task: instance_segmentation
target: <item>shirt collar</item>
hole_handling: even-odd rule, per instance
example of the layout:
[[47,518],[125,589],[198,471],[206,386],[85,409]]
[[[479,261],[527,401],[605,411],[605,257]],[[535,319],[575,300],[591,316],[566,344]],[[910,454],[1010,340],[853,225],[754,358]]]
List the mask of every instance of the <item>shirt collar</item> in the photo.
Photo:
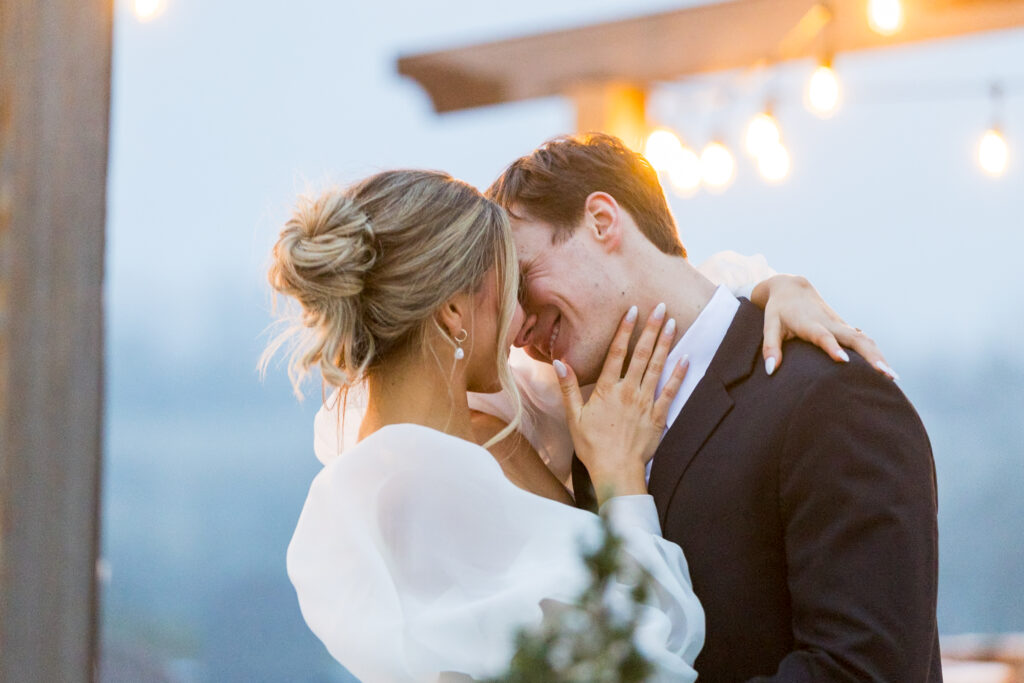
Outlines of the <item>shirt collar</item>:
[[739,308],[739,302],[725,286],[718,286],[708,303],[692,324],[678,341],[666,360],[657,388],[659,394],[670,376],[677,362],[685,356],[689,356],[690,367],[681,389],[670,411],[670,425],[695,385],[704,375],[723,340]]

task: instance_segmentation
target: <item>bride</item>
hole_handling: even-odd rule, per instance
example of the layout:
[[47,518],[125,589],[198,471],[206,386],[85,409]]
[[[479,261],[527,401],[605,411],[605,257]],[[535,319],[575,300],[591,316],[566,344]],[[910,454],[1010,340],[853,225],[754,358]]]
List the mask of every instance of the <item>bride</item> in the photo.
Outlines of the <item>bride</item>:
[[[269,278],[275,290],[298,301],[302,317],[270,344],[262,360],[263,367],[281,346],[291,347],[289,374],[296,388],[311,369],[337,391],[317,417],[316,452],[326,466],[314,479],[288,550],[287,566],[305,621],[337,660],[363,681],[430,681],[501,675],[514,655],[514,633],[577,598],[588,581],[580,551],[599,542],[600,518],[573,506],[570,493],[527,438],[537,428],[524,411],[509,362],[509,347],[525,318],[517,301],[518,271],[509,223],[503,210],[469,185],[436,171],[392,171],[377,174],[351,187],[302,201],[275,244]],[[604,515],[624,540],[623,551],[650,574],[656,587],[641,611],[636,645],[654,666],[659,680],[694,681],[693,663],[704,641],[703,612],[691,586],[683,550],[662,538],[653,499],[645,492],[644,471],[664,428],[667,409],[687,369],[679,364],[658,396],[654,390],[675,336],[675,321],[659,319],[657,311],[645,322],[637,321],[635,307],[625,312],[598,385],[608,389],[573,407],[575,452],[594,477]],[[467,392],[500,393],[511,403],[507,424],[471,411]],[[800,320],[780,320],[786,330],[806,328],[807,319],[830,312],[816,301],[772,308],[799,312]],[[616,584],[610,601],[628,598],[632,586]],[[637,338],[631,359],[625,352],[632,336]]]

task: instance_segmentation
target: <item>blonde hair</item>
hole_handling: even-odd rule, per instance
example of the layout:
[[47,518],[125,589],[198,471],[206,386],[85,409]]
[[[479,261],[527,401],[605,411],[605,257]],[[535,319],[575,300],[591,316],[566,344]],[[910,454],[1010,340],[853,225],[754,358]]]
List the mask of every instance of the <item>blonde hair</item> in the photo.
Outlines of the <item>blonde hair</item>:
[[[498,340],[507,338],[516,306],[518,267],[508,219],[503,209],[468,184],[437,171],[398,170],[379,173],[345,189],[329,191],[315,197],[302,197],[275,244],[268,279],[276,292],[293,298],[301,305],[301,317],[271,341],[259,362],[264,372],[271,357],[285,344],[292,346],[287,370],[297,395],[312,366],[318,368],[325,382],[346,391],[364,381],[368,372],[385,363],[391,355],[418,343],[425,349],[430,324],[447,337],[434,315],[440,306],[454,295],[479,291],[489,270],[495,269],[499,291]],[[512,432],[521,421],[521,400],[513,382],[504,345],[497,344],[495,361],[502,390],[512,398],[515,408],[513,421],[485,445],[492,445]]]

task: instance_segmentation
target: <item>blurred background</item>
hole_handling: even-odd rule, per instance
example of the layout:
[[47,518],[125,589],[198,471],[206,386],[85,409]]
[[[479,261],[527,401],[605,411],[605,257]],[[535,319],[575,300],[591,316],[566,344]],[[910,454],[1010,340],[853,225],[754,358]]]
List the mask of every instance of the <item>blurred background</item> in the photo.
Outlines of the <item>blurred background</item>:
[[[115,11],[108,195],[106,306],[107,399],[102,494],[101,679],[189,681],[353,681],[306,629],[285,572],[285,549],[318,463],[312,452],[312,419],[320,401],[319,386],[309,385],[305,403],[295,400],[280,365],[261,383],[255,369],[273,315],[265,275],[270,248],[297,195],[392,167],[439,167],[484,189],[511,160],[553,136],[575,130],[577,113],[570,98],[552,96],[437,115],[423,87],[397,73],[400,56],[611,21],[707,3],[658,0],[523,0],[513,3],[391,1],[254,3],[237,0],[119,0]],[[1024,360],[1020,349],[1024,320],[1024,29],[1014,29],[835,55],[831,63],[841,96],[831,105],[829,74],[821,75],[811,103],[805,89],[820,60],[808,58],[655,83],[647,93],[647,121],[672,134],[651,151],[662,163],[683,240],[696,264],[720,249],[763,254],[777,271],[805,274],[841,315],[877,339],[930,432],[937,466],[941,547],[938,625],[943,636],[1024,632]],[[780,136],[768,127],[756,157],[747,151],[747,123],[768,105]],[[1001,138],[990,137],[979,159],[981,139],[996,124]],[[693,165],[713,140],[718,147]]]

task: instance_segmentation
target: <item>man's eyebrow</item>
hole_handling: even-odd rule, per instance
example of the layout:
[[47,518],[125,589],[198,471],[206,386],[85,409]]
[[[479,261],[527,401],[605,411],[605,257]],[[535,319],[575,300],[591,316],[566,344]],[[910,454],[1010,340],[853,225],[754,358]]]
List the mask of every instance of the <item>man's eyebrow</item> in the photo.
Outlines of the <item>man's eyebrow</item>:
[[502,206],[507,215],[512,219],[519,220],[525,220],[525,214],[517,213],[512,209],[514,205],[510,205],[506,206]]

